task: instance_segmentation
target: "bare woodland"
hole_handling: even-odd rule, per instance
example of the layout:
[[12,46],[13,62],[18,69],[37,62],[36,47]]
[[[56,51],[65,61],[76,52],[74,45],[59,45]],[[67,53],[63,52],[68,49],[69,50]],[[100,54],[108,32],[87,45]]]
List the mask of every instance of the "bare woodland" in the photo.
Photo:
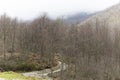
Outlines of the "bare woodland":
[[68,68],[64,71],[63,70],[59,73],[52,74],[53,76],[59,80],[120,80],[119,73],[120,75],[120,33],[119,29],[114,29],[114,36],[110,35],[109,27],[108,27],[106,22],[105,21],[101,24],[96,20],[95,24],[93,27],[91,24],[87,24],[79,26],[76,24],[69,25],[63,22],[65,21],[61,19],[52,20],[46,16],[42,16],[32,21],[20,21],[16,19],[11,18],[6,15],[2,15],[0,18],[0,66],[1,70],[9,71],[10,70],[17,71],[22,70],[27,71],[36,70],[40,70],[45,68],[49,68],[56,65],[57,64],[55,59],[54,58],[56,54],[59,55],[61,62],[68,64]]

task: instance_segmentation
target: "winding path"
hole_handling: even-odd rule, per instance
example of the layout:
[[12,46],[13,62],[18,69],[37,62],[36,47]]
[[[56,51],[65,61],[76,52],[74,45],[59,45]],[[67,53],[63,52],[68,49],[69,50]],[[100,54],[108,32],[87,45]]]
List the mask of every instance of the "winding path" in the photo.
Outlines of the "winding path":
[[[63,64],[59,61],[58,60],[58,65],[57,66],[50,69],[45,69],[40,71],[36,71],[21,73],[25,76],[26,76],[30,77],[28,76],[33,77],[49,80],[54,80],[52,78],[48,76],[51,72],[54,73],[59,72],[62,70],[67,70],[65,69],[69,66],[67,64],[63,63]],[[0,79],[1,80],[5,80],[7,79],[1,78]],[[20,80],[18,79],[11,79],[14,80]],[[52,70],[53,71],[51,71],[51,70]]]
[[[64,70],[69,66],[67,64],[63,63],[63,64],[59,61],[58,60],[58,65],[57,66],[52,68],[53,69],[47,69],[39,71],[28,72],[22,73],[24,76],[27,76],[39,78],[44,78],[48,80],[54,80],[52,78],[48,76],[51,72],[54,73],[62,71],[60,70]],[[54,71],[51,71],[52,70]]]

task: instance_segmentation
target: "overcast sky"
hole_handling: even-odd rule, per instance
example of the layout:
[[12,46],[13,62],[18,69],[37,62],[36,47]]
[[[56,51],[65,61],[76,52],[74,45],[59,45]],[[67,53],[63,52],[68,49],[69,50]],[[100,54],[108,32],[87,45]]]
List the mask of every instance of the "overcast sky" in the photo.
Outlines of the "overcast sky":
[[18,17],[20,19],[28,20],[40,15],[40,14],[44,13],[48,13],[51,16],[55,18],[56,17],[69,14],[75,13],[83,11],[93,12],[103,10],[107,8],[120,2],[120,0],[0,0],[0,14],[7,13],[7,15],[14,17]]

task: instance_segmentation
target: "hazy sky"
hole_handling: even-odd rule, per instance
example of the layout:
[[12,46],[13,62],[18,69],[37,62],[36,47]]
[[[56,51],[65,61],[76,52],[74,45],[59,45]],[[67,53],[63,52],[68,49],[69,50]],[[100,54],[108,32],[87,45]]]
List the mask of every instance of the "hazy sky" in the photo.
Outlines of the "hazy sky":
[[120,0],[0,0],[0,14],[6,13],[10,16],[14,17],[18,17],[20,19],[28,20],[40,15],[40,14],[44,12],[44,13],[48,13],[50,16],[54,17],[70,14],[79,12],[84,11],[88,11],[92,12],[102,10],[111,6],[115,4],[119,3]]

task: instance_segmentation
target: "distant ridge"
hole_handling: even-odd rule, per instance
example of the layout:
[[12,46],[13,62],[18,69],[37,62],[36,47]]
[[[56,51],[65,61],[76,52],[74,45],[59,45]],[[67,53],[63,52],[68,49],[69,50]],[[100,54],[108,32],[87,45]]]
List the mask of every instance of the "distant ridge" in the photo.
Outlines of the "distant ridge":
[[65,20],[66,23],[79,23],[83,21],[96,14],[97,13],[91,13],[85,12],[81,12],[79,13],[78,13],[68,16]]
[[87,24],[85,23],[95,24],[97,19],[97,22],[101,23],[106,22],[108,26],[112,27],[119,26],[120,26],[120,3],[118,4],[106,9],[106,10],[100,12],[95,14],[95,15],[92,16],[85,20],[81,23],[81,21],[78,25],[80,26],[81,25]]
[[106,10],[100,12],[87,19],[82,22],[81,21],[78,25],[78,27],[84,26],[95,27],[99,27],[106,26],[107,27],[109,31],[108,31],[110,36],[113,42],[115,38],[116,30],[119,31],[120,31],[120,3],[118,4],[106,9]]

